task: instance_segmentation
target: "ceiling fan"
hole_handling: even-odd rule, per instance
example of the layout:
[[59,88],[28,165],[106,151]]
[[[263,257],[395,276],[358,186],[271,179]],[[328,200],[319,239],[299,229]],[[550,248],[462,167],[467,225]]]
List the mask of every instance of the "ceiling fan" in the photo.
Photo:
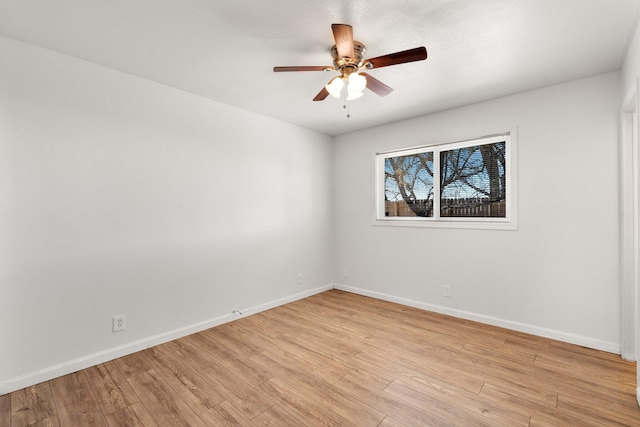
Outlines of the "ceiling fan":
[[277,66],[273,68],[274,72],[311,71],[337,71],[341,74],[335,77],[314,97],[312,101],[322,101],[330,94],[336,98],[340,98],[344,87],[347,87],[346,99],[349,101],[361,97],[365,87],[381,96],[386,96],[394,90],[365,72],[361,72],[362,68],[367,70],[405,63],[423,60],[427,59],[427,52],[425,46],[362,60],[366,50],[364,44],[353,39],[352,26],[345,24],[331,24],[335,44],[331,49],[331,54],[333,58],[333,66]]

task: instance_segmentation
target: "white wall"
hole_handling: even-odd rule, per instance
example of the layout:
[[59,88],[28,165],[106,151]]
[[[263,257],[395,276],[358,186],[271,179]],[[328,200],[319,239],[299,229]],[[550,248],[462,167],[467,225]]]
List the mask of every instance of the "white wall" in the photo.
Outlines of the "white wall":
[[[334,140],[334,160],[335,276],[342,288],[422,307],[615,352],[619,352],[619,218],[617,129],[620,98],[620,75],[615,72],[341,136]],[[390,227],[372,225],[374,190],[374,153],[411,146],[471,138],[510,130],[515,127],[518,134],[519,230],[508,231]],[[443,298],[443,285],[451,286],[452,298]]]
[[[71,57],[0,37],[0,394],[203,327],[226,321],[234,308],[255,310],[331,286],[331,138]],[[126,332],[111,333],[111,317],[126,313]],[[303,273],[303,284],[297,284],[297,273]]]

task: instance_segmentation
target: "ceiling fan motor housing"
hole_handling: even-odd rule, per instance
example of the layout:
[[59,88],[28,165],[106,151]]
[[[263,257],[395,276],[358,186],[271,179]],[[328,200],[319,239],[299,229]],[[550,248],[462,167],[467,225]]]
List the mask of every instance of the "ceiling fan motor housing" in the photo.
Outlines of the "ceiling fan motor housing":
[[356,71],[361,66],[364,55],[366,51],[366,47],[363,43],[353,40],[354,48],[354,58],[346,57],[339,58],[336,44],[331,49],[331,54],[333,59],[333,63],[336,70],[340,71],[343,76],[347,76]]

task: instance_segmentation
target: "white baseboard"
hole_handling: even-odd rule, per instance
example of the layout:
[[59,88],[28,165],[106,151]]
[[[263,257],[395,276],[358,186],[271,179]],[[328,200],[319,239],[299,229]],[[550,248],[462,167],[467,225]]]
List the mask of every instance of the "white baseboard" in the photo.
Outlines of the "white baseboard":
[[46,381],[130,354],[204,330],[229,322],[233,320],[283,305],[310,296],[332,289],[333,284],[320,287],[298,293],[249,308],[240,309],[241,314],[224,315],[210,319],[160,334],[142,339],[120,346],[91,354],[10,379],[0,383],[0,396],[20,389]]
[[437,305],[431,304],[391,295],[340,284],[334,284],[334,288],[345,291],[391,302],[465,319],[539,336],[608,352],[616,354],[620,354],[620,345],[583,336],[550,329],[507,320]]

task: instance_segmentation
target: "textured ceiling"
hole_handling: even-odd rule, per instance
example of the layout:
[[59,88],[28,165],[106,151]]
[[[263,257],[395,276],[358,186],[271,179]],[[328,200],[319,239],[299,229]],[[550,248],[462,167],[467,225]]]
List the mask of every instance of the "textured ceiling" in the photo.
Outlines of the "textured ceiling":
[[[64,53],[330,135],[334,135],[549,85],[619,69],[640,14],[640,0],[320,0],[0,0],[0,34]],[[367,90],[364,97],[350,103],[351,118],[347,118],[341,100],[329,97],[324,102],[312,102],[312,98],[335,73],[323,72],[273,73],[275,65],[331,65],[332,23],[352,24],[355,38],[367,46],[367,58],[425,45],[430,57],[425,61],[372,70],[370,74],[395,89],[384,99]]]

